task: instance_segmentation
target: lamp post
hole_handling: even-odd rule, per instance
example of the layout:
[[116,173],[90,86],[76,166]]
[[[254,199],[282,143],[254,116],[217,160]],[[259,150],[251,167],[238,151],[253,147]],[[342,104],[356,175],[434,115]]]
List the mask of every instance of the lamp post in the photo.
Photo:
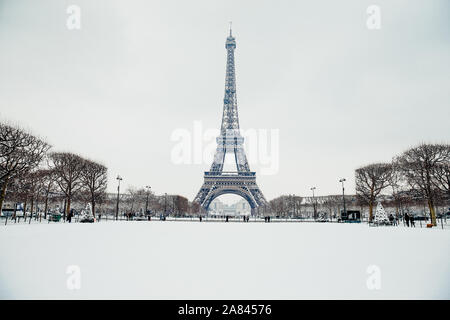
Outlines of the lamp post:
[[122,179],[122,178],[119,174],[116,179],[117,179],[118,183],[117,191],[117,195],[116,212],[116,220],[118,220],[119,208],[119,204],[120,188],[120,183]]
[[314,216],[314,220],[316,220],[317,213],[316,212],[315,196],[314,192],[316,188],[317,187],[311,187],[310,190],[312,190],[313,196],[313,206]]
[[151,188],[150,186],[145,186],[145,187],[147,190],[146,204],[145,209],[145,216],[146,216],[148,212],[148,208],[149,196]]
[[343,203],[343,210],[345,216],[346,214],[346,207],[345,202],[344,183],[347,180],[344,178],[343,178],[338,181],[342,183],[342,187]]

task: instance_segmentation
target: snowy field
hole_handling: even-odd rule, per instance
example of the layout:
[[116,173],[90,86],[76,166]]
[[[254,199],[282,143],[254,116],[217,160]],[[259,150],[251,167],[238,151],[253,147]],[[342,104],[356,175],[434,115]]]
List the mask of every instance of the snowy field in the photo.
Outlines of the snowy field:
[[112,298],[181,299],[309,299],[317,298],[368,299],[450,299],[450,230],[395,227],[369,227],[365,224],[293,223],[241,223],[152,221],[148,222],[110,222],[90,224],[12,224],[0,227],[0,299],[108,299]]

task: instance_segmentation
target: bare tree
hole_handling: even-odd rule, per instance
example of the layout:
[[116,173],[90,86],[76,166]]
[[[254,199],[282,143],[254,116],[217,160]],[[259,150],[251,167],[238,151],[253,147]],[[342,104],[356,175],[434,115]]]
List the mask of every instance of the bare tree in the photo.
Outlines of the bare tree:
[[[197,214],[205,213],[204,212],[204,211],[200,204],[197,202],[191,202],[190,205],[190,210],[189,208],[190,213]],[[160,208],[159,209],[160,211]]]
[[335,212],[337,213],[339,205],[342,201],[342,197],[341,195],[337,196],[329,195],[331,196],[326,196],[323,201],[323,204],[324,208],[328,210],[328,212],[330,220],[334,219],[333,218],[333,212]]
[[33,216],[34,211],[37,206],[37,203],[39,199],[39,195],[41,190],[42,180],[42,171],[40,170],[37,170],[29,172],[21,178],[22,180],[26,185],[27,186],[26,191],[28,198],[30,202],[30,223]]
[[42,169],[41,172],[42,172],[41,181],[41,191],[44,197],[44,219],[47,219],[48,205],[49,198],[51,193],[55,192],[57,187],[56,182],[56,175],[54,170],[50,169]]
[[444,162],[436,165],[433,171],[433,182],[435,186],[438,190],[440,190],[443,195],[445,199],[450,200],[450,160],[448,160]]
[[273,199],[269,202],[269,204],[272,212],[273,211],[276,215],[277,216],[281,216],[279,217],[286,215],[290,208],[294,209],[293,208],[293,204],[292,200],[290,196],[282,195],[278,197]]
[[179,216],[181,216],[187,213],[188,209],[188,199],[184,197],[179,195],[175,195],[174,197],[174,201],[175,213]]
[[[389,183],[392,189],[392,195],[394,200],[394,204],[396,212],[396,217],[399,218],[400,211],[406,195],[408,191],[403,177],[399,162],[397,157],[394,157],[392,161],[392,172],[389,179]],[[403,216],[403,211],[402,214]]]
[[298,217],[300,215],[301,211],[301,205],[303,198],[300,196],[294,195],[292,196],[293,210],[293,215],[294,217]]
[[385,163],[377,163],[362,167],[356,170],[355,169],[355,174],[356,192],[358,197],[359,197],[367,203],[369,207],[369,221],[371,221],[373,217],[373,208],[376,198],[380,194],[382,190],[389,186],[390,181],[392,172],[392,165]]
[[11,180],[23,175],[39,165],[50,146],[44,141],[16,127],[9,126],[0,123],[0,181],[1,185],[0,200],[0,210],[1,210],[5,197],[8,184]]
[[143,188],[139,188],[139,189],[133,186],[131,186],[127,188],[124,201],[123,201],[126,207],[126,212],[130,215],[134,215],[137,211],[142,210],[145,206],[146,194],[146,190]]
[[103,165],[89,160],[85,160],[84,168],[81,172],[81,181],[83,186],[87,192],[88,196],[88,199],[91,204],[92,212],[95,219],[95,212],[96,204],[103,198],[106,191],[107,185],[107,168]]
[[71,202],[73,195],[77,193],[82,187],[81,175],[82,175],[85,165],[85,160],[79,156],[75,154],[71,153],[55,153],[50,153],[50,158],[52,162],[52,166],[56,177],[56,182],[57,184],[65,195],[67,201],[64,216],[64,218],[69,214],[70,210]]
[[450,152],[449,145],[437,144],[422,144],[404,152],[398,159],[400,168],[405,178],[411,189],[421,195],[428,205],[431,219],[433,225],[436,226],[436,216],[434,203],[439,191],[436,187],[435,180],[435,174],[439,167],[448,163],[450,156]]
[[30,195],[30,189],[29,182],[25,175],[21,175],[20,177],[15,177],[14,179],[10,179],[8,186],[7,196],[6,198],[10,201],[15,201],[17,205],[17,203],[23,203],[23,207],[24,219],[26,219],[26,215],[28,202]]

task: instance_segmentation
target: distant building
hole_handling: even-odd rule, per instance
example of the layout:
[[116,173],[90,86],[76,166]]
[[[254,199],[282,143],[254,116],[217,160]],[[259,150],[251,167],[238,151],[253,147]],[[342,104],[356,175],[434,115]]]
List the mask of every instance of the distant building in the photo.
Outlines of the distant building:
[[209,214],[214,215],[227,215],[231,216],[238,215],[249,215],[251,212],[251,208],[249,204],[246,200],[242,199],[237,202],[233,204],[224,204],[218,197],[211,202],[209,209]]

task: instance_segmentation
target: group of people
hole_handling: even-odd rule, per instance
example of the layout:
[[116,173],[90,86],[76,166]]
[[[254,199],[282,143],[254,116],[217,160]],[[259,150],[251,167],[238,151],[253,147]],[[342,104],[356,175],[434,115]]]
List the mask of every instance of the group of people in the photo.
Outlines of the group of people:
[[408,228],[410,225],[411,227],[415,227],[415,219],[413,215],[409,215],[408,213],[405,213],[404,220],[405,218],[405,222]]
[[392,215],[394,214],[390,214],[388,218],[389,218],[389,220],[390,224],[396,226],[398,223],[397,218]]
[[[407,227],[415,227],[415,220],[414,216],[407,213],[406,212],[404,216],[404,220],[405,222]],[[393,214],[389,214],[388,218],[390,223],[390,224],[395,226],[398,225],[398,220]]]
[[266,216],[265,218],[264,216],[265,222],[270,222],[270,218],[271,220],[270,216]]

